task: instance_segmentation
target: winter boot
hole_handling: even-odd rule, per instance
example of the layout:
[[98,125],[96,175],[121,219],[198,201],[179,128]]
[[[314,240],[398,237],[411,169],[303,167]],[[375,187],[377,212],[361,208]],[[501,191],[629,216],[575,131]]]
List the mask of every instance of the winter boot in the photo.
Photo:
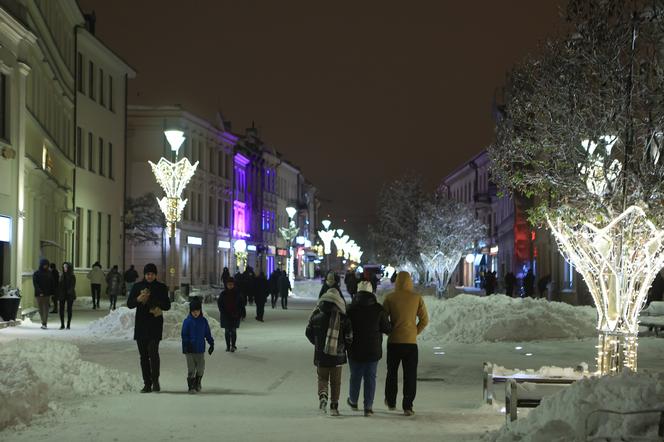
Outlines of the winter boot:
[[143,393],[148,393],[152,392],[152,386],[149,384],[145,384],[143,388],[140,392]]
[[320,395],[319,396],[319,409],[322,413],[326,413],[327,411],[327,401],[328,399],[326,394],[322,394]]
[[201,390],[201,384],[202,376],[196,376],[195,379],[195,388],[196,392],[200,392]]
[[231,349],[231,339],[229,335],[227,335],[225,336],[226,346],[226,350],[228,353]]
[[351,400],[349,396],[347,399],[347,403],[353,411],[358,411],[358,407],[357,403],[354,404]]
[[372,409],[365,409],[364,412],[364,416],[367,417],[373,416],[374,413],[373,413]]
[[336,402],[331,402],[330,405],[330,415],[333,416],[339,416],[340,414],[338,410],[338,403]]
[[154,380],[152,386],[152,391],[156,392],[160,392],[160,385],[158,380]]
[[188,393],[190,394],[194,394],[196,391],[194,387],[195,383],[195,378],[191,377],[188,377],[187,379],[188,389]]

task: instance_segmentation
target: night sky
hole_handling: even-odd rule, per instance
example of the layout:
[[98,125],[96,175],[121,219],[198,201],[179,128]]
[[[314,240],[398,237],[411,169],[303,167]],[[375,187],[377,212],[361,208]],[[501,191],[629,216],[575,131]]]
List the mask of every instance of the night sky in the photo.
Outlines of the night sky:
[[513,64],[536,49],[543,39],[560,32],[563,0],[403,1],[289,1],[215,0],[188,2],[177,0],[79,0],[83,12],[97,11],[97,35],[139,73],[130,83],[129,104],[178,105],[209,120],[219,111],[233,124],[233,131],[242,133],[254,120],[264,140],[282,152],[290,161],[301,167],[306,177],[318,187],[324,215],[329,213],[335,225],[343,224],[351,234],[364,234],[367,224],[374,221],[375,197],[382,184],[408,170],[421,174],[431,188],[456,167],[486,147],[493,139],[492,99]]

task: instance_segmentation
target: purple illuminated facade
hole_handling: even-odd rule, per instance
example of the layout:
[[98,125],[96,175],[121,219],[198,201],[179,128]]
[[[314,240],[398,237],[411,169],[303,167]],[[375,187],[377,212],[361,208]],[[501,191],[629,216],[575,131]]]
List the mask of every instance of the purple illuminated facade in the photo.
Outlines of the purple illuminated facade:
[[251,206],[247,203],[251,200],[247,183],[247,170],[251,160],[239,152],[234,155],[234,185],[233,218],[233,239],[251,239]]

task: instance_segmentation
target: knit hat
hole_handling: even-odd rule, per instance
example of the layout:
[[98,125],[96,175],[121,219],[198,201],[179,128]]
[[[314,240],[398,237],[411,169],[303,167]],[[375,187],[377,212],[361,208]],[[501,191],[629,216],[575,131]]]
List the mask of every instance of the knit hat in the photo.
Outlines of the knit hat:
[[372,284],[368,281],[362,281],[358,283],[358,292],[366,292],[373,293],[373,288]]
[[190,312],[196,310],[202,310],[202,303],[200,299],[201,298],[195,297],[193,298],[192,298],[190,302],[189,307]]
[[152,263],[149,263],[144,266],[144,274],[151,273],[157,274],[157,269],[156,265]]
[[336,281],[335,275],[333,272],[329,272],[326,277],[326,283],[328,286],[332,286],[335,285]]

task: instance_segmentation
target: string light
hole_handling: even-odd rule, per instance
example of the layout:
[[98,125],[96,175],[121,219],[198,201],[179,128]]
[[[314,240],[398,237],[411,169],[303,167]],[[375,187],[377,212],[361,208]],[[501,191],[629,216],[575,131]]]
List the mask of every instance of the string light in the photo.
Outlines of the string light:
[[167,222],[167,226],[170,238],[175,236],[175,224],[180,221],[182,212],[187,203],[187,199],[181,199],[181,195],[189,181],[193,176],[199,163],[191,164],[187,158],[183,158],[175,163],[173,163],[162,157],[156,165],[150,161],[149,162],[156,180],[165,192],[166,196],[157,200],[160,208],[164,214]]

